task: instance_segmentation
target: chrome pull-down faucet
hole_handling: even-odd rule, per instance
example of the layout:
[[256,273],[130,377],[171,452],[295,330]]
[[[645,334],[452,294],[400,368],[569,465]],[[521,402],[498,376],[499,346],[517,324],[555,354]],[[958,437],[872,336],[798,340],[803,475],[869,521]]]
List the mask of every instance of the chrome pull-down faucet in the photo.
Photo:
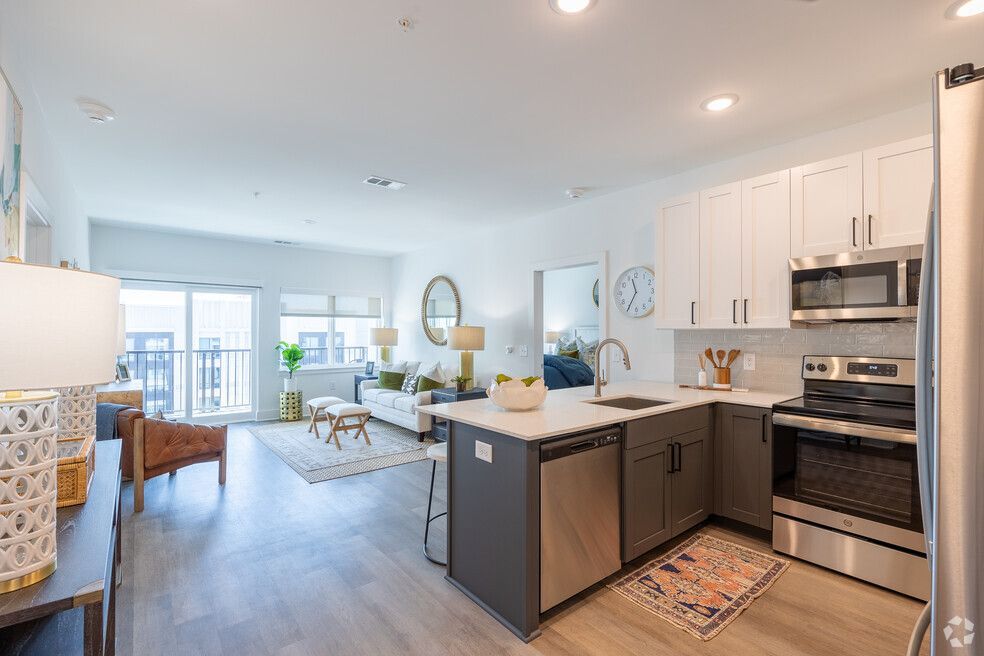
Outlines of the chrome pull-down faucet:
[[618,347],[622,353],[622,357],[626,370],[631,370],[629,354],[626,346],[621,340],[614,338],[607,338],[599,342],[595,350],[595,367],[594,390],[594,397],[601,397],[601,387],[607,385],[608,381],[603,376],[601,366],[604,362],[601,357],[604,345],[612,344]]

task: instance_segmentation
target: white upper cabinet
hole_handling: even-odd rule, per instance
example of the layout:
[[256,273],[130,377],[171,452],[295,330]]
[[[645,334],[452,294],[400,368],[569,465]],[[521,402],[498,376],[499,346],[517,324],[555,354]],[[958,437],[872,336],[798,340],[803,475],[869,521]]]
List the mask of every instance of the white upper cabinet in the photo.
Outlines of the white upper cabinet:
[[699,264],[699,194],[691,194],[663,203],[659,208],[656,221],[655,296],[654,317],[658,328],[697,328]]
[[863,155],[864,195],[864,220],[865,248],[883,248],[919,244],[923,242],[933,180],[933,152],[931,135],[917,138],[864,151]]
[[740,311],[742,327],[755,328],[789,328],[789,270],[788,265],[790,242],[790,171],[782,171],[742,181],[741,186],[741,283],[742,297]]
[[741,285],[741,183],[738,182],[700,191],[700,279],[699,326],[703,328],[738,328],[740,323]]
[[794,168],[791,172],[791,257],[798,257],[829,254],[863,249],[863,237],[862,156],[860,152]]

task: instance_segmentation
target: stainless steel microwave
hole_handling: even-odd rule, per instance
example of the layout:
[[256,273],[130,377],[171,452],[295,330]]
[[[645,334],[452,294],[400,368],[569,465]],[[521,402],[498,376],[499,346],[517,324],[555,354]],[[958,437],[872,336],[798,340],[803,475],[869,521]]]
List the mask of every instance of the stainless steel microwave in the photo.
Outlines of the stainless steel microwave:
[[827,323],[841,321],[915,321],[923,246],[908,246],[790,259],[790,321],[808,323]]

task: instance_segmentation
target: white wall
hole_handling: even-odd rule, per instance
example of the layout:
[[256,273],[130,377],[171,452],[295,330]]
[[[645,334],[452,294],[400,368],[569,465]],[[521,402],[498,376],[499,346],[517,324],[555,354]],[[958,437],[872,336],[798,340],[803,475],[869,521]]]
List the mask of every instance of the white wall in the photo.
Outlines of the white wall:
[[[930,106],[925,104],[881,117],[762,150],[607,195],[571,201],[570,205],[546,214],[487,229],[464,240],[436,244],[427,249],[393,259],[393,321],[400,330],[400,358],[424,359],[438,357],[447,362],[455,362],[455,353],[430,344],[423,335],[418,319],[420,296],[428,280],[436,274],[446,274],[460,286],[464,322],[486,326],[486,351],[475,355],[476,377],[483,383],[500,370],[515,376],[531,374],[535,364],[520,355],[520,348],[507,355],[506,346],[532,345],[532,263],[607,250],[609,254],[609,281],[631,265],[654,266],[654,210],[660,201],[677,195],[932,132]],[[654,330],[651,318],[630,319],[613,310],[609,317],[609,335],[623,339],[631,352],[633,371],[620,374],[620,365],[608,367],[615,377],[672,381],[674,374],[674,332]]]
[[588,265],[545,271],[543,275],[543,323],[545,330],[557,330],[572,333],[572,329],[582,326],[599,326],[599,310],[593,302],[592,291],[594,283],[598,278],[598,265]]
[[[48,207],[46,218],[53,226],[51,254],[55,264],[59,259],[77,260],[80,267],[84,269],[89,267],[88,238],[88,220],[66,167],[46,128],[43,114],[32,86],[32,81],[21,74],[22,66],[20,56],[30,56],[35,53],[23,53],[19,56],[10,46],[9,32],[19,27],[9,21],[0,21],[0,65],[10,82],[23,107],[22,168],[30,177]],[[27,191],[22,183],[22,196]]]
[[[391,260],[387,258],[290,248],[248,242],[165,233],[93,224],[91,231],[91,258],[93,270],[107,273],[142,272],[153,278],[155,274],[170,274],[182,282],[231,283],[260,285],[258,308],[258,416],[262,419],[274,418],[278,412],[278,393],[283,387],[274,346],[279,339],[279,296],[281,287],[318,289],[340,294],[382,296],[386,314],[390,296]],[[353,370],[302,370],[298,384],[306,399],[329,394],[353,400]]]

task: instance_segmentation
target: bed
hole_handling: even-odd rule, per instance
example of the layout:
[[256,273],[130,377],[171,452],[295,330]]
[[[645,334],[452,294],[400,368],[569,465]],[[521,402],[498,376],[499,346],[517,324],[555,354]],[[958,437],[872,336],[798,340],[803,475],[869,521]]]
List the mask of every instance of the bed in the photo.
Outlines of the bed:
[[552,355],[544,355],[544,381],[548,389],[552,390],[583,386],[593,385],[594,379],[594,373],[590,367],[580,360],[566,356]]

